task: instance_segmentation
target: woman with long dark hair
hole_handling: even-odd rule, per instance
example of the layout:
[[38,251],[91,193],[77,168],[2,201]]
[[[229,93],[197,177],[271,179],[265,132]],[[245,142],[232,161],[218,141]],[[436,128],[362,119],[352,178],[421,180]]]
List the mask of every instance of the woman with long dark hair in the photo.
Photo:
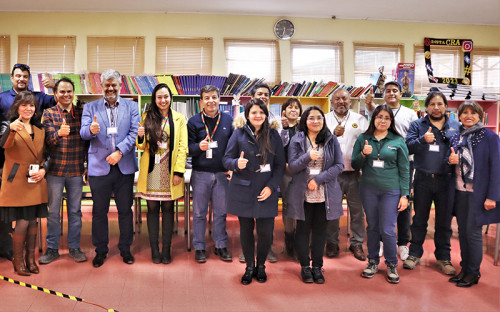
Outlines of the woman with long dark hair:
[[[327,220],[337,220],[343,215],[342,204],[342,194],[337,178],[344,168],[341,148],[336,137],[329,130],[324,120],[324,114],[319,107],[314,106],[306,109],[302,115],[299,126],[299,132],[292,138],[289,148],[289,168],[293,177],[288,189],[286,196],[288,204],[287,216],[297,221],[295,239],[296,253],[301,266],[301,275],[303,282],[323,284],[325,280],[322,273],[323,259],[323,252],[326,241],[326,232]],[[312,271],[310,265],[310,257],[312,261]]]
[[285,195],[287,192],[288,186],[292,178],[292,174],[288,166],[288,148],[291,140],[298,131],[299,124],[302,113],[302,106],[298,98],[293,97],[286,100],[281,107],[281,121],[282,127],[280,134],[285,151],[286,162],[287,162],[285,173],[280,185],[280,191],[282,195],[282,217],[284,226],[285,242],[285,249],[288,256],[293,257],[294,255],[295,219],[286,216],[286,212],[288,207],[287,197]]
[[461,272],[448,281],[455,283],[459,287],[469,287],[478,283],[480,276],[480,268],[483,253],[482,230],[482,225],[500,222],[500,141],[498,135],[489,129],[485,128],[482,122],[484,114],[482,107],[478,103],[470,101],[462,103],[458,110],[458,116],[462,125],[457,133],[451,139],[450,155],[448,161],[453,167],[453,176],[449,191],[449,200],[457,220],[461,255]]
[[44,146],[45,132],[43,126],[40,122],[40,112],[38,108],[38,102],[34,94],[28,91],[22,91],[15,98],[8,115],[9,125],[1,137],[0,144],[5,150],[5,163],[3,169],[2,182],[0,192],[0,220],[9,223],[16,220],[16,224],[13,236],[13,261],[14,270],[17,274],[25,276],[40,272],[35,260],[35,252],[37,229],[37,218],[48,217],[47,204],[48,200],[45,176],[46,171],[43,167],[44,161]]
[[[274,220],[278,213],[278,195],[277,191],[285,169],[285,160],[284,151],[280,136],[276,130],[277,123],[273,123],[273,129],[268,122],[269,114],[267,107],[261,99],[251,99],[245,106],[245,123],[240,119],[240,124],[235,124],[235,129],[229,141],[223,161],[225,168],[234,172],[229,184],[227,207],[228,213],[238,216],[240,224],[240,240],[246,263],[246,270],[240,282],[245,285],[250,284],[254,276],[258,282],[265,282],[267,278],[265,267],[266,257],[271,247],[274,227]],[[255,226],[257,230],[257,261],[255,264],[255,238],[253,233]]]
[[357,170],[362,170],[362,175],[360,181],[360,195],[366,215],[367,227],[368,266],[362,273],[362,277],[371,278],[378,272],[380,242],[382,238],[387,274],[386,278],[389,283],[399,283],[399,276],[397,272],[397,246],[395,229],[399,210],[402,211],[408,207],[409,181],[409,167],[408,150],[404,140],[396,130],[394,122],[394,115],[391,108],[386,105],[380,105],[374,111],[367,131],[358,137],[354,146],[352,157],[352,167]]
[[[142,117],[136,145],[139,149],[144,151],[140,161],[140,168],[137,188],[142,198],[147,200],[148,211],[147,216],[147,222],[153,263],[169,264],[172,260],[170,251],[173,228],[174,208],[174,201],[184,195],[184,177],[186,160],[188,151],[187,142],[187,129],[185,117],[181,114],[172,110],[170,105],[172,97],[171,92],[167,85],[162,83],[157,85],[153,90],[150,108]],[[159,250],[159,214],[161,208],[162,214],[162,254]]]

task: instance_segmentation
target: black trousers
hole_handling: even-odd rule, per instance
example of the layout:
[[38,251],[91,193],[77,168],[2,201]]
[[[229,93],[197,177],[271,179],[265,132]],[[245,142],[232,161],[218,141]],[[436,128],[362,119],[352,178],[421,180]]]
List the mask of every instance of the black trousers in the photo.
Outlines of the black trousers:
[[257,266],[264,265],[266,260],[267,255],[271,247],[273,238],[274,222],[274,217],[268,218],[260,218],[256,219],[252,218],[238,217],[240,225],[240,240],[247,267],[251,267],[255,266],[255,244],[254,229],[256,226],[257,236]]
[[117,208],[120,234],[118,247],[121,252],[125,252],[129,251],[133,240],[133,214],[132,210],[133,198],[133,190],[134,174],[122,174],[118,166],[119,165],[111,166],[110,172],[105,176],[89,176],[89,184],[91,189],[93,202],[92,219],[92,241],[95,247],[96,253],[107,254],[109,250],[108,246],[109,240],[108,215],[111,196],[113,193]]
[[9,254],[12,254],[12,238],[10,234],[12,231],[12,224],[11,222],[5,223],[7,222],[0,222],[0,257],[5,257]]
[[[408,208],[400,212],[399,212],[397,220],[397,246],[406,246],[410,241],[410,229],[412,212],[410,211],[412,210],[410,205],[408,205]],[[410,161],[410,191],[413,183],[414,161]]]
[[[323,267],[323,253],[326,241],[326,230],[327,224],[325,203],[312,203],[304,202],[304,206],[305,220],[297,220],[295,239],[297,257],[302,267],[303,266],[310,266],[309,250],[310,251],[312,260],[312,267]],[[309,248],[309,238],[312,231],[311,239],[311,243]]]

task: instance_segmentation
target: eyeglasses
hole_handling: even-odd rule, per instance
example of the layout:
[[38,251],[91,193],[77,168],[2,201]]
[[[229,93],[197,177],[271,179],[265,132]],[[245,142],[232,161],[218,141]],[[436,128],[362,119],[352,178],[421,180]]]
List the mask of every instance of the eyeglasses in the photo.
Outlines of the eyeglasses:
[[319,122],[323,121],[324,117],[322,116],[318,116],[320,117],[307,117],[307,121],[311,122],[315,122],[315,121]]
[[30,69],[30,67],[28,65],[24,64],[15,64],[13,68],[14,69],[18,68],[24,71],[27,71],[25,70],[29,71]]
[[391,121],[391,118],[389,117],[377,116],[375,119],[378,121]]

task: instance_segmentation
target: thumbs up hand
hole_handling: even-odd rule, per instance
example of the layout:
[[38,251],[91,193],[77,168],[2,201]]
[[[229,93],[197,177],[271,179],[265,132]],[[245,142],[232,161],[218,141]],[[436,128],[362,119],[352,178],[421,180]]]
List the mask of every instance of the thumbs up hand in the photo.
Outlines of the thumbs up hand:
[[244,156],[244,151],[242,151],[239,158],[238,159],[238,169],[242,170],[246,168],[248,161],[248,159],[245,159]]
[[451,147],[451,153],[449,157],[448,163],[451,164],[458,164],[459,160],[459,157],[457,153],[456,154],[453,147]]
[[310,153],[310,156],[312,160],[315,160],[319,159],[320,154],[317,148],[312,148],[309,153]]
[[345,128],[344,126],[343,126],[339,123],[334,130],[334,135],[338,137],[342,136],[344,134]]
[[284,128],[288,128],[289,126],[288,119],[285,114],[285,111],[283,111],[281,117],[281,121],[283,129]]
[[209,138],[208,134],[207,137],[203,138],[205,139],[199,143],[200,149],[203,151],[207,151],[209,147],[209,141],[208,143]]
[[140,124],[142,123],[138,123],[138,137],[140,138],[144,137],[145,133],[145,128]]
[[58,135],[61,137],[68,136],[70,133],[70,126],[68,125],[67,124],[65,119],[63,117],[63,120],[59,130],[58,131]]
[[433,133],[432,132],[432,127],[429,127],[428,131],[424,134],[424,138],[427,143],[433,143],[435,141],[435,137]]
[[368,111],[372,111],[375,109],[375,105],[373,102],[374,97],[373,86],[370,86],[370,92],[366,95],[365,100],[365,104]]
[[55,83],[51,78],[50,80],[49,75],[50,74],[46,73],[42,75],[42,83],[45,88],[54,88],[55,84]]
[[97,121],[97,117],[95,114],[94,117],[93,121],[90,125],[90,131],[93,135],[97,135],[100,131],[100,127],[98,122]]
[[371,154],[373,150],[373,147],[370,145],[369,144],[367,140],[365,140],[365,144],[362,151],[362,154],[367,155]]
[[14,121],[10,124],[10,130],[16,132],[18,132],[24,129],[24,123],[22,122],[22,118],[20,115],[19,118]]

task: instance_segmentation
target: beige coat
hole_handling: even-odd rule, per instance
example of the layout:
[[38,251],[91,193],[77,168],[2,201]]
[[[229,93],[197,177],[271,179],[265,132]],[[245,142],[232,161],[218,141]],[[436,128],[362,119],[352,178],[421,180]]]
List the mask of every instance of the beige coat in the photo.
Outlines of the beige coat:
[[[44,179],[37,183],[28,183],[28,173],[30,164],[39,164],[41,169],[44,161],[43,156],[44,140],[45,134],[44,130],[35,126],[31,126],[34,133],[34,140],[32,140],[30,134],[24,129],[19,132],[10,134],[4,145],[5,153],[5,162],[3,170],[2,181],[0,192],[0,207],[22,207],[41,204],[48,202],[46,180]],[[18,167],[14,175],[15,167]]]

